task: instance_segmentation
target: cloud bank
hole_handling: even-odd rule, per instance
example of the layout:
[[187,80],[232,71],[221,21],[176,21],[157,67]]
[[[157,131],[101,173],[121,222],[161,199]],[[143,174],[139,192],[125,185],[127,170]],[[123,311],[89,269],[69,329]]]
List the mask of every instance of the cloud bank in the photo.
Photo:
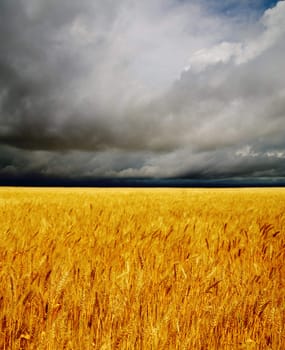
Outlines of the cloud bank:
[[84,1],[2,0],[0,6],[0,177],[40,174],[45,176],[80,177],[183,177],[196,178],[255,177],[281,178],[285,176],[285,82],[283,69],[285,53],[285,2],[281,1],[264,10],[265,4],[258,3],[250,9],[241,2],[229,1],[220,6],[218,2],[165,0],[139,2],[131,0]]

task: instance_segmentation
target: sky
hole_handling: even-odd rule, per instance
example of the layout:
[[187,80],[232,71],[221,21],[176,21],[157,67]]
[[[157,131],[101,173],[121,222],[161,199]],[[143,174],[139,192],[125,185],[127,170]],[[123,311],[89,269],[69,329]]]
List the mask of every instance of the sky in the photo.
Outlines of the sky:
[[285,181],[285,1],[241,0],[120,0],[0,0],[0,181],[40,178],[86,179],[103,178],[176,178],[209,180],[218,179],[247,179],[273,181]]

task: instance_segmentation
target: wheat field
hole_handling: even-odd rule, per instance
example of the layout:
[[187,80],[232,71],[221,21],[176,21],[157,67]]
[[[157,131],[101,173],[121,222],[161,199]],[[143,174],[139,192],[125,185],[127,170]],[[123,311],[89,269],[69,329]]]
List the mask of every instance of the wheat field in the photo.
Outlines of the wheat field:
[[72,349],[76,350],[141,349],[281,349],[285,349],[285,189],[74,189],[4,188],[0,189],[0,350],[35,349]]

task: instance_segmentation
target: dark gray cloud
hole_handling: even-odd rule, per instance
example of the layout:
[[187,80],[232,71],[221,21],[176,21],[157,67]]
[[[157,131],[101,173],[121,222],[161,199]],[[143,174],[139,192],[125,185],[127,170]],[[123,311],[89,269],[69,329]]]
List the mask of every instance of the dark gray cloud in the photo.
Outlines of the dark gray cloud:
[[[206,6],[206,2],[168,0],[150,1],[76,1],[2,0],[0,6],[0,176],[37,174],[72,177],[113,176],[126,177],[147,176],[230,177],[234,176],[277,177],[284,176],[285,140],[285,86],[282,68],[285,50],[285,2],[281,1],[258,18],[261,5],[255,7],[254,16],[244,17],[243,11],[228,15],[226,10],[214,10]],[[229,2],[229,9],[239,9],[233,3]]]

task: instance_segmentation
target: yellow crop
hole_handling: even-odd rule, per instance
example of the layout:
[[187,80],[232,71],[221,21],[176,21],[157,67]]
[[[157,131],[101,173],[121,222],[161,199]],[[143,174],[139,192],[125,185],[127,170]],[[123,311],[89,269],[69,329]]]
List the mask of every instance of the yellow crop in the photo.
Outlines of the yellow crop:
[[48,189],[0,188],[0,350],[39,349],[107,350],[112,349],[190,349],[248,349],[285,350],[285,189],[62,189]]

